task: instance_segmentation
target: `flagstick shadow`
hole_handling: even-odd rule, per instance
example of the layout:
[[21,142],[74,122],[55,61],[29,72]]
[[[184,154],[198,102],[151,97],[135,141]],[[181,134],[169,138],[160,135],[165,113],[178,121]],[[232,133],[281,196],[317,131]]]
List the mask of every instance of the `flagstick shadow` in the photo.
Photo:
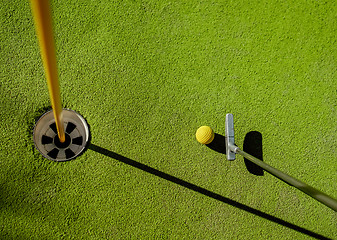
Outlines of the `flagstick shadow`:
[[255,215],[273,222],[289,228],[312,237],[318,239],[330,239],[319,234],[306,229],[266,213],[248,206],[213,192],[206,189],[193,184],[186,181],[163,172],[146,165],[123,156],[98,146],[91,143],[88,148],[96,152],[124,163],[166,180],[177,184],[186,188],[204,195],[227,204]]

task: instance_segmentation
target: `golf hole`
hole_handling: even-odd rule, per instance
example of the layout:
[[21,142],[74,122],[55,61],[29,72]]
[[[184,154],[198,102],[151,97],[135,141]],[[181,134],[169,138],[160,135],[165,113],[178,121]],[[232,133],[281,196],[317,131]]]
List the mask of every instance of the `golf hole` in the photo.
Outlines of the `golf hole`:
[[33,132],[33,138],[36,149],[46,158],[55,161],[67,161],[75,158],[81,154],[86,148],[88,144],[90,135],[89,128],[88,124],[82,116],[76,112],[72,110],[67,109],[63,109],[62,114],[64,123],[65,135],[65,141],[61,142],[57,134],[56,124],[54,118],[53,112],[52,110],[42,115],[35,125]]

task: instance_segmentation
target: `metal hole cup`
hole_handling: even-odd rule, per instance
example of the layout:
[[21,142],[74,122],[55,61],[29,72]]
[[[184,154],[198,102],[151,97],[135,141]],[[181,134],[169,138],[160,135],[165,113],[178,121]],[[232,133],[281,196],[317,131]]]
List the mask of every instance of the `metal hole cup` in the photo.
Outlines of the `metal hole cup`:
[[67,109],[62,109],[62,115],[64,122],[64,126],[66,138],[66,143],[60,143],[57,133],[55,121],[54,116],[52,110],[42,115],[38,121],[37,121],[33,131],[33,138],[36,149],[46,158],[50,160],[57,161],[66,161],[71,160],[75,158],[81,154],[86,148],[88,144],[90,137],[89,127],[87,123],[83,117],[75,111]]

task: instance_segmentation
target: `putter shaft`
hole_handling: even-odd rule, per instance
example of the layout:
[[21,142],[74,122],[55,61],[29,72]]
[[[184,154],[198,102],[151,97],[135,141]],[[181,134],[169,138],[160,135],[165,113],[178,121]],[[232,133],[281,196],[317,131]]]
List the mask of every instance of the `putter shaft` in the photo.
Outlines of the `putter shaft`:
[[337,211],[337,200],[331,197],[324,193],[319,190],[312,187],[303,182],[292,177],[275,168],[274,168],[260,160],[236,147],[235,152],[235,153],[239,154],[262,168],[274,176],[289,184],[290,185],[295,187],[308,195],[334,210]]

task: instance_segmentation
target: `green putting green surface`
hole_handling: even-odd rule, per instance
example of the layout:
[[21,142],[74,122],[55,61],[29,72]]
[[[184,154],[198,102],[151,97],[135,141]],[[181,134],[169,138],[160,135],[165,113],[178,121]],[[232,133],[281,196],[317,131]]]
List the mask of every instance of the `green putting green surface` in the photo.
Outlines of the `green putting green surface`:
[[337,213],[301,192],[267,173],[257,176],[249,173],[241,156],[229,163],[225,155],[198,143],[195,138],[195,132],[201,125],[208,125],[219,135],[225,135],[225,113],[233,113],[237,146],[242,147],[247,134],[255,130],[262,135],[263,160],[272,166],[332,196],[337,199],[337,51],[337,8],[335,3],[322,1],[122,1],[52,1],[62,103],[63,107],[78,111],[89,123],[91,132],[91,145],[85,153],[72,161],[59,163],[44,159],[34,146],[31,133],[36,119],[48,109],[50,102],[31,11],[28,1],[3,1],[1,8],[0,47],[0,239],[295,239],[326,238],[337,239]]

